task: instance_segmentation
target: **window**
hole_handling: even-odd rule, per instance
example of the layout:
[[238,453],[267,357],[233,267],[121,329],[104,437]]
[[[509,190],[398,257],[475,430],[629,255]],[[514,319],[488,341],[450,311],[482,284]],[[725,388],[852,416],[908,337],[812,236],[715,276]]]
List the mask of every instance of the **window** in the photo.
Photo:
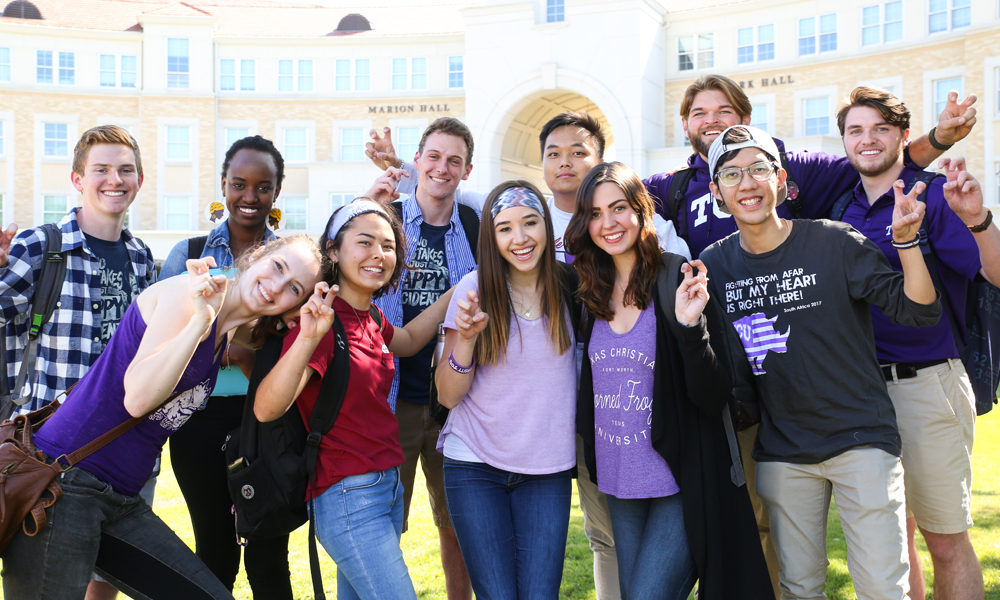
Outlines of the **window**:
[[[225,91],[233,91],[237,89],[237,76],[239,79],[239,90],[244,91],[254,91],[255,87],[255,60],[220,59],[220,90]],[[237,75],[237,63],[239,66],[239,72]]]
[[124,55],[120,57],[120,86],[124,88],[135,88],[137,83],[137,57],[133,55]]
[[363,129],[359,128],[345,128],[340,130],[341,136],[341,162],[361,162],[365,160],[364,151],[364,144]]
[[464,87],[464,56],[453,56],[449,58],[449,88],[460,88]]
[[929,0],[928,19],[928,25],[929,33],[935,33],[949,30],[949,23],[951,29],[969,26],[971,22],[971,0]]
[[934,109],[933,116],[940,115],[947,103],[949,92],[953,90],[957,91],[960,101],[963,97],[963,77],[952,78],[934,81]]
[[167,38],[167,88],[185,89],[189,88],[190,67],[189,66],[189,39]]
[[167,126],[166,158],[169,160],[190,160],[190,127],[186,126]]
[[68,157],[68,125],[64,123],[45,123],[43,143],[44,149],[43,155],[46,157]]
[[426,58],[414,58],[410,59],[402,58],[392,59],[392,90],[420,90],[427,89]]
[[901,40],[903,32],[902,21],[902,0],[862,8],[862,45],[867,46],[882,43],[887,43]]
[[799,20],[799,56],[814,54],[818,52],[825,52],[837,50],[837,14],[829,14],[818,17],[818,41],[817,37],[817,18],[812,17]]
[[165,200],[165,228],[169,230],[185,230],[190,229],[190,197],[167,197]]
[[678,70],[682,71],[698,69],[712,68],[714,64],[714,34],[702,34],[695,36],[678,37]]
[[53,60],[51,51],[46,51],[38,50],[36,53],[36,83],[44,84],[53,83]]
[[62,219],[68,211],[68,196],[43,196],[43,210],[42,219],[43,223],[55,223]]
[[117,84],[116,55],[106,55],[102,54],[100,57],[100,74],[99,81],[101,87],[115,87]]
[[59,52],[59,62],[58,83],[64,85],[73,85],[75,82],[75,55],[71,52]]
[[764,104],[757,104],[752,105],[751,120],[750,125],[759,129],[767,133],[770,133],[768,127],[768,105]]
[[284,223],[285,230],[301,231],[307,229],[307,198],[303,197],[289,197],[284,199],[284,209],[283,213]]
[[369,59],[337,59],[335,66],[335,88],[337,92],[360,91],[370,91],[370,63]]
[[[4,155],[4,121],[0,120],[0,156]],[[2,219],[0,219],[0,223],[2,223]]]
[[805,135],[825,135],[829,134],[829,98],[825,97],[806,99],[804,102],[805,124]]
[[9,82],[11,78],[10,53],[10,48],[0,48],[0,82]]
[[309,92],[313,91],[313,69],[312,60],[279,60],[278,79],[278,90],[281,92],[290,92],[294,91],[303,92]]
[[307,129],[284,129],[284,148],[283,152],[285,161],[297,161],[302,162],[308,160],[307,143]]
[[561,22],[565,20],[565,11],[564,0],[546,0],[546,23]]
[[351,193],[333,193],[331,196],[331,212],[336,209],[353,201],[355,197],[355,195]]
[[397,146],[398,150],[397,155],[404,160],[412,161],[415,156],[419,146],[419,142],[422,132],[420,127],[399,127],[397,134]]
[[[737,30],[737,56],[738,64],[751,63],[755,61],[754,28],[750,27]],[[774,59],[774,25],[764,25],[757,27],[757,60],[762,61]]]
[[226,128],[225,130],[226,150],[228,150],[235,142],[248,136],[249,136],[249,128]]

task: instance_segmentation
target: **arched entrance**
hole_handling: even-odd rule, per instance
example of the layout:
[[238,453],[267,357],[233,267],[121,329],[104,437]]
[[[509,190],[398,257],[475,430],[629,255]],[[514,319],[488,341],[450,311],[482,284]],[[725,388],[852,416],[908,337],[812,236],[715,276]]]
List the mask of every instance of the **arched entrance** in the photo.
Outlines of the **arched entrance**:
[[614,160],[614,136],[607,118],[598,106],[590,99],[578,93],[564,90],[548,90],[534,94],[533,98],[524,99],[526,103],[514,117],[503,137],[500,160],[501,180],[516,179],[525,179],[537,185],[543,192],[549,193],[543,179],[541,151],[539,141],[539,135],[544,124],[554,116],[567,111],[586,112],[600,121],[607,137],[605,160]]

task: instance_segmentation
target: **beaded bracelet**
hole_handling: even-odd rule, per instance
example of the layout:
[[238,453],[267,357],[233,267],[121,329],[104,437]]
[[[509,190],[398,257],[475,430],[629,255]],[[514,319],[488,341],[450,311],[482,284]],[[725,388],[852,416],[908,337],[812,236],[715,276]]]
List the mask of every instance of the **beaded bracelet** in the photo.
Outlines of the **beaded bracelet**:
[[475,357],[473,357],[472,364],[466,367],[458,364],[455,360],[452,352],[449,357],[449,364],[452,369],[456,372],[460,374],[467,374],[471,372],[474,367],[476,363]]
[[913,248],[919,246],[920,242],[920,235],[909,241],[903,242],[896,242],[895,240],[891,241],[891,245],[897,250],[901,250]]

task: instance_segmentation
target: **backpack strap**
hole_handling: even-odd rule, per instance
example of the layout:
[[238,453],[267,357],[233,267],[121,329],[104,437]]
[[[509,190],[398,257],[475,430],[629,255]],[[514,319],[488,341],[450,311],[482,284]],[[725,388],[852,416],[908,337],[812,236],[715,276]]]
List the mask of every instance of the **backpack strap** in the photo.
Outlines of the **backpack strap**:
[[371,304],[369,308],[369,314],[372,319],[376,324],[381,333],[383,325],[382,320],[382,315],[381,313],[375,304]]
[[847,208],[854,199],[854,190],[852,189],[846,192],[834,202],[831,208],[829,219],[836,221],[842,221]]
[[696,176],[696,170],[692,168],[686,168],[676,172],[672,177],[668,188],[667,207],[669,219],[674,222],[679,237],[688,242],[687,227],[687,203],[685,199],[690,182]]
[[[662,266],[657,272],[657,288],[660,299],[660,307],[663,317],[669,320],[676,320],[675,309],[676,291],[680,284],[681,266],[687,261],[684,257],[668,252],[663,252],[661,256]],[[728,443],[732,465],[730,473],[731,481],[738,487],[744,485],[746,481],[741,458],[739,445],[735,432],[730,408],[727,402],[727,406],[722,412],[723,423]]]
[[472,207],[462,204],[458,204],[459,217],[466,235],[474,261],[478,263],[477,251],[478,245],[480,222],[480,217]]
[[188,252],[187,256],[189,259],[201,257],[207,243],[208,235],[204,236],[200,236],[187,239],[188,248]]
[[[34,392],[34,376],[37,357],[37,349],[42,328],[50,319],[55,310],[61,296],[62,286],[66,276],[67,264],[66,254],[62,250],[62,233],[55,223],[46,223],[39,228],[45,233],[46,247],[38,278],[35,283],[32,305],[29,314],[28,342],[22,357],[21,365],[15,384],[15,389],[11,390],[14,403],[19,406],[24,405],[32,399]],[[28,393],[20,396],[27,383]]]
[[[800,196],[796,194],[794,198],[790,197],[786,197],[785,203],[788,207],[794,219],[801,219],[802,211],[802,200]],[[793,178],[788,163],[785,152],[783,150],[780,154],[780,161],[781,167],[786,173],[786,190],[794,187],[798,187]]]
[[557,261],[556,266],[557,275],[569,314],[574,333],[580,332],[583,307],[576,294],[579,283],[578,275],[573,267],[563,262]]

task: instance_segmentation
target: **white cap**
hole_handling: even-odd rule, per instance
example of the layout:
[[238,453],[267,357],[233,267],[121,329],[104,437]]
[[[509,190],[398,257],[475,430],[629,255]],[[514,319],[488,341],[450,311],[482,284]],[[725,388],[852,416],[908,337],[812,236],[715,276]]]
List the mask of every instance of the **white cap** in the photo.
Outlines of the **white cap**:
[[[755,147],[760,149],[771,156],[774,161],[780,161],[780,153],[774,141],[766,132],[754,127],[743,125],[736,125],[728,128],[720,134],[710,148],[708,155],[710,177],[714,179],[717,163],[723,154],[729,151],[750,147]],[[750,135],[750,139],[745,141],[726,144],[722,142],[729,131],[734,129],[743,129]]]

